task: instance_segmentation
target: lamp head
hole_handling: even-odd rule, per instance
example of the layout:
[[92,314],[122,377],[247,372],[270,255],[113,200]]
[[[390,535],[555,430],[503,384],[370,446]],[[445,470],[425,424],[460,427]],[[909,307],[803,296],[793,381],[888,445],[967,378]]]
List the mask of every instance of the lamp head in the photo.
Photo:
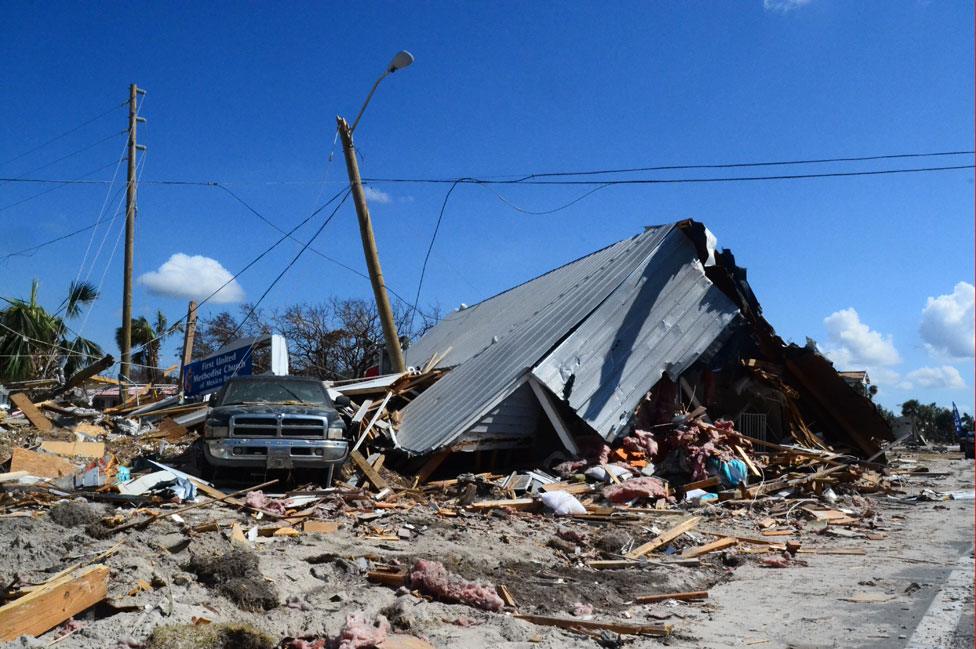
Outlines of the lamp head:
[[414,62],[414,58],[412,54],[406,50],[402,50],[396,54],[391,61],[388,67],[388,73],[393,73],[410,65]]

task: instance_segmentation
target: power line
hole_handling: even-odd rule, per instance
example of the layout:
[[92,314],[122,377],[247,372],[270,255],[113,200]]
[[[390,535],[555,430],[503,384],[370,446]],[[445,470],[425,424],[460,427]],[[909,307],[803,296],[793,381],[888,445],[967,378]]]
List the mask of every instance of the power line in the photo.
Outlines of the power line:
[[[54,160],[19,174],[22,177],[50,167],[64,160],[89,150],[105,142],[118,137],[118,136],[127,133],[123,130],[104,137],[79,149],[73,151]],[[5,182],[12,182],[10,181],[2,181]]]
[[941,151],[943,152],[908,153],[847,157],[795,160],[701,164],[671,165],[588,171],[535,173],[519,178],[516,182],[546,177],[598,175],[658,171],[707,169],[746,168],[755,167],[854,162],[917,158],[954,156],[974,154],[974,151]]
[[258,299],[252,306],[249,312],[241,321],[231,335],[235,336],[251,316],[257,309],[263,300],[277,283],[293,266],[335,216],[346,200],[352,191],[349,188],[345,193],[340,201],[333,211],[323,222],[313,235],[285,267],[268,286]]
[[[307,217],[258,255],[220,286],[197,304],[196,311],[221,291],[268,254],[294,233],[331,204],[349,191],[347,188],[335,194],[327,201],[316,209]],[[132,354],[143,350],[150,344],[162,337],[158,336],[146,342],[137,349],[133,349]],[[173,323],[173,327],[187,319],[188,313]]]
[[[306,242],[288,233],[275,223],[263,215],[241,197],[226,186],[218,182],[214,182],[210,185],[225,191],[248,210],[264,222],[280,233],[284,233],[293,241],[300,244],[305,244]],[[327,255],[316,248],[310,246],[309,250],[320,257],[364,279],[370,280],[368,275],[334,258]],[[392,287],[385,285],[387,291],[408,308],[411,308],[411,303]],[[425,317],[432,318],[431,315],[418,310]],[[416,304],[412,308],[416,309]]]
[[10,163],[20,159],[55,142],[108,115],[127,103],[123,102],[108,110],[42,143],[10,159],[0,162],[0,166],[4,166]]
[[[0,207],[0,212],[19,205],[54,191],[70,184],[108,184],[109,181],[84,181],[83,179],[101,171],[116,164],[117,162],[113,161],[109,163],[79,176],[77,178],[68,180],[54,181],[55,186],[22,199]],[[0,179],[0,181],[19,182],[34,182],[33,180],[13,178],[15,179]]]
[[499,185],[567,186],[681,184],[783,180],[794,180],[822,178],[847,177],[936,172],[953,170],[974,169],[974,164],[949,166],[843,172],[779,175],[690,178],[669,179],[665,178],[655,179],[587,180],[555,180],[551,181],[539,180],[524,181],[520,180],[478,179],[461,179],[411,178],[374,178],[364,179],[365,182],[411,184],[451,184],[457,182],[464,184]]
[[437,219],[435,225],[423,262],[413,305],[410,312],[408,329],[412,329],[414,317],[418,307],[420,296],[427,267],[432,250],[438,234],[448,201],[451,195],[461,181],[460,179],[453,183],[445,196]]

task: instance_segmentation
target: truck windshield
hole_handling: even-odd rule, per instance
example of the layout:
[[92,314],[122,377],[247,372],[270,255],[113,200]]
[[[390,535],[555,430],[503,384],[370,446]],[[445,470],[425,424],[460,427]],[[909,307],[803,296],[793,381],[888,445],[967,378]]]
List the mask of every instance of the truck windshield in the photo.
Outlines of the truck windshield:
[[323,405],[331,405],[324,387],[319,382],[305,381],[245,381],[233,382],[229,384],[220,405],[229,405],[247,403],[289,403]]

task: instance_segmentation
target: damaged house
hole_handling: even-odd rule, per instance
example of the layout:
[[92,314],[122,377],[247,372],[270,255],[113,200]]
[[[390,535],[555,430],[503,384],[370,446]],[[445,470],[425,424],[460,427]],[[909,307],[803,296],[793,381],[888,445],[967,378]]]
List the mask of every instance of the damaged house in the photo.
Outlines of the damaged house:
[[542,457],[561,445],[570,456],[596,441],[615,442],[632,431],[670,421],[676,410],[704,407],[712,419],[730,419],[742,433],[770,442],[789,439],[809,447],[834,448],[865,457],[875,454],[893,434],[873,402],[856,392],[817,350],[785,343],[764,319],[760,306],[730,251],[716,249],[716,238],[700,223],[688,220],[654,227],[444,318],[406,352],[408,365],[435,370],[441,378],[400,408],[396,418],[396,446],[414,456],[436,452],[533,449]]

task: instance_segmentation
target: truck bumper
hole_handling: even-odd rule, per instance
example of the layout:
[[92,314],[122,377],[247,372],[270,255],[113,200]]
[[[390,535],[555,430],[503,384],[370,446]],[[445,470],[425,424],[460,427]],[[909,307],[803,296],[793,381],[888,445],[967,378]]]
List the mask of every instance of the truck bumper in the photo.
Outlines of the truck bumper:
[[205,440],[204,451],[207,462],[214,466],[227,467],[242,467],[276,469],[301,468],[325,468],[343,463],[349,457],[349,443],[344,440],[262,438],[246,438],[234,437]]

